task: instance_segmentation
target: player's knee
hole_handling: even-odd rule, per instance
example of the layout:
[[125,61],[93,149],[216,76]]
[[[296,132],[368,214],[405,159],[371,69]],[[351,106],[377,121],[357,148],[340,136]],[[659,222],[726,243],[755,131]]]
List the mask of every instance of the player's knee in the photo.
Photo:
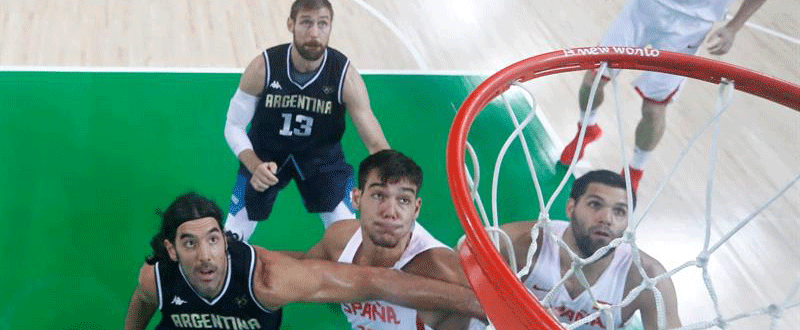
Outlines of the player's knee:
[[661,120],[665,119],[666,113],[667,103],[661,102],[655,102],[644,99],[642,107],[642,116],[649,119],[656,120]]

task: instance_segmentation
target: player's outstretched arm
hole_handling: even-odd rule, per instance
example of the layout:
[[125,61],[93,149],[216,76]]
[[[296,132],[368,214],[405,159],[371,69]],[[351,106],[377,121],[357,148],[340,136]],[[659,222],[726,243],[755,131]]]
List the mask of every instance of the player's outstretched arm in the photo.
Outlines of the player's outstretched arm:
[[138,281],[138,285],[132,295],[125,321],[124,330],[138,330],[146,328],[157,307],[157,301],[155,283],[154,266],[145,264],[140,270]]
[[364,82],[357,69],[353,66],[351,62],[347,70],[342,93],[342,99],[362,141],[370,154],[386,149],[389,149],[389,145],[385,138],[381,127],[371,108],[368,93]]
[[276,308],[292,302],[357,302],[365,300],[379,299],[416,309],[441,310],[448,310],[481,318],[485,316],[473,292],[468,288],[458,285],[404,273],[396,270],[385,268],[360,266],[313,259],[297,260],[279,253],[268,251],[256,246],[259,255],[254,286],[257,298],[266,308]]

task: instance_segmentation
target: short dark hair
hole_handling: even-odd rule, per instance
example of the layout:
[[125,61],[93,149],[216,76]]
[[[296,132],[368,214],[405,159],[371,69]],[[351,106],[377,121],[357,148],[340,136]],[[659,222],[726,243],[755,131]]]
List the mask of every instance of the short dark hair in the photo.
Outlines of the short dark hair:
[[159,261],[172,261],[169,256],[163,242],[166,239],[174,243],[178,227],[182,224],[189,221],[209,217],[215,218],[221,230],[223,228],[222,217],[222,212],[215,202],[194,192],[190,192],[179,196],[174,200],[164,212],[156,211],[161,217],[160,231],[151,239],[150,245],[154,253],[146,258],[146,262],[152,265]]
[[373,170],[377,170],[377,174],[382,182],[389,182],[393,183],[405,179],[417,187],[417,194],[419,193],[422,183],[422,169],[410,158],[398,151],[390,149],[386,149],[375,153],[365,158],[359,165],[358,180],[358,189],[364,190],[368,176]]
[[292,20],[296,19],[297,15],[300,10],[313,10],[321,8],[326,8],[330,11],[331,15],[331,21],[333,18],[333,9],[331,3],[327,0],[295,0],[291,7],[290,13],[290,17]]
[[[627,186],[624,177],[618,173],[607,170],[595,170],[587,173],[574,181],[570,195],[571,198],[577,201],[586,191],[589,184],[595,182],[618,188],[625,189]],[[632,194],[632,198],[633,208],[635,208],[637,199],[635,190]]]

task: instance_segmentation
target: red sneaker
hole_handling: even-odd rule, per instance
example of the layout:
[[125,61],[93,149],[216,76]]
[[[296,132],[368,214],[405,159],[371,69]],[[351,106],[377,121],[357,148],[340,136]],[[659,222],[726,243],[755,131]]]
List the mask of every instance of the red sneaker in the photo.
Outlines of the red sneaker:
[[[584,138],[584,142],[578,156],[579,161],[583,156],[587,145],[599,139],[602,135],[602,129],[596,124],[587,127],[586,132]],[[578,124],[578,131],[573,139],[564,149],[561,154],[560,159],[561,164],[565,165],[569,165],[571,162],[578,144],[578,138],[580,131],[582,125]]]
[[[631,182],[632,191],[637,193],[638,186],[641,179],[643,175],[643,170],[639,169],[635,169],[629,166],[629,167]],[[623,177],[624,177],[624,169],[620,172]]]

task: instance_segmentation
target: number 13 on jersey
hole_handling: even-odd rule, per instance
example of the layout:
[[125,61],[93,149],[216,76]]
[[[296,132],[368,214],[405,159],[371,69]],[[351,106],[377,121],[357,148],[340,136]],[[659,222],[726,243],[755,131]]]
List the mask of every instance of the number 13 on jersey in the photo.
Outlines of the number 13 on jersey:
[[[283,113],[281,115],[284,119],[282,128],[279,132],[280,135],[287,136],[310,136],[313,124],[313,117],[305,116],[301,114]],[[297,123],[297,125],[293,125],[293,122]],[[296,127],[292,128],[292,126],[300,126]],[[294,115],[294,120],[291,119]]]

